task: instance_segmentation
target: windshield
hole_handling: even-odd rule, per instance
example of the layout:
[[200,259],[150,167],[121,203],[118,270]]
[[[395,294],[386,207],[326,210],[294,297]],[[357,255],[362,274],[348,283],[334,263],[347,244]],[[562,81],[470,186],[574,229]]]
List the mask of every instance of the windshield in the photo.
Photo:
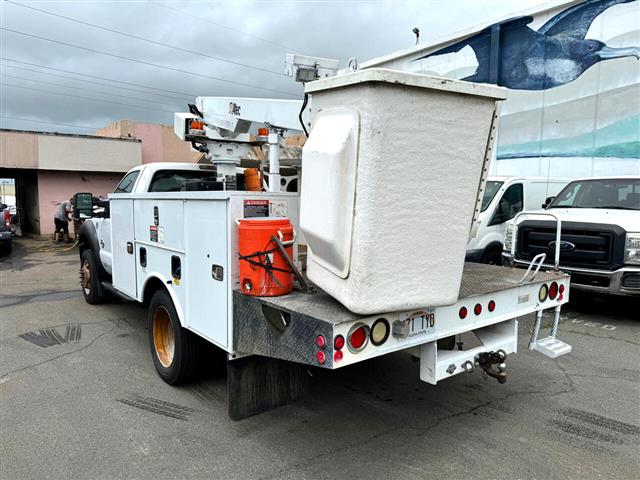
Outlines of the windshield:
[[640,178],[638,179],[600,179],[576,181],[569,184],[561,191],[548,208],[594,208],[613,209],[640,210]]
[[504,182],[500,181],[487,181],[481,207],[481,211],[485,211],[489,205]]

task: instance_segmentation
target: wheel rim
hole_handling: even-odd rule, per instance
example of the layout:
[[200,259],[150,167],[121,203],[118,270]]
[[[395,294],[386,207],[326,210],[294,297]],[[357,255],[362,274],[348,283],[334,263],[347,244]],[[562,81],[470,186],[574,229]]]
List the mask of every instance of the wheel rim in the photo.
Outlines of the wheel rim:
[[91,274],[89,262],[85,260],[82,265],[81,270],[81,284],[83,289],[86,294],[90,294],[90,286]]
[[175,333],[172,326],[169,313],[165,307],[160,306],[155,309],[153,316],[152,331],[155,352],[158,359],[163,366],[167,368],[172,364],[174,356],[175,346]]

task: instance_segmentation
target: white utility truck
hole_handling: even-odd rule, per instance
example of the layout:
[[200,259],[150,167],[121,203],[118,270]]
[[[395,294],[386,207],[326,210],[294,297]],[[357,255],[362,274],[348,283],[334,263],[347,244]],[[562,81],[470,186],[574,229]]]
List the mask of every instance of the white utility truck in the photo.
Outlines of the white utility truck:
[[[537,256],[526,272],[513,268],[464,263],[464,240],[452,263],[455,274],[460,268],[460,281],[452,281],[440,270],[432,275],[448,287],[442,292],[449,303],[356,314],[327,293],[309,284],[298,270],[297,249],[301,234],[294,238],[291,265],[300,287],[283,296],[259,297],[244,294],[239,281],[238,221],[248,218],[287,217],[298,231],[302,222],[311,261],[319,262],[345,258],[343,250],[325,248],[326,258],[319,257],[318,238],[328,246],[337,236],[353,251],[351,264],[346,260],[347,273],[357,257],[362,269],[368,266],[355,238],[360,235],[370,248],[376,248],[360,222],[377,211],[388,217],[399,235],[386,239],[384,247],[405,263],[401,253],[416,243],[431,241],[428,234],[412,236],[404,232],[433,232],[444,237],[448,231],[450,192],[442,189],[433,195],[419,185],[436,185],[438,176],[416,172],[401,177],[413,190],[402,199],[403,185],[395,182],[402,165],[385,164],[385,149],[377,150],[366,159],[379,172],[358,171],[357,152],[370,154],[359,140],[371,136],[371,142],[410,142],[435,119],[415,110],[406,116],[407,130],[385,130],[384,111],[372,123],[368,108],[378,108],[377,95],[382,92],[400,109],[412,106],[398,99],[417,90],[442,102],[443,111],[470,108],[479,115],[489,114],[478,159],[468,159],[477,165],[460,225],[451,225],[451,232],[468,237],[479,212],[494,138],[495,100],[505,97],[502,89],[420,75],[371,70],[336,75],[335,62],[293,55],[291,70],[298,80],[307,81],[329,76],[304,85],[311,98],[301,102],[199,97],[188,114],[176,114],[175,129],[178,136],[203,153],[205,165],[147,164],[128,172],[110,197],[103,214],[87,219],[79,232],[82,288],[87,301],[94,304],[113,294],[148,305],[149,342],[153,361],[161,378],[171,385],[189,380],[202,363],[198,352],[205,341],[227,352],[228,409],[232,419],[241,419],[293,400],[306,393],[309,367],[333,370],[404,349],[420,359],[420,379],[433,384],[463,372],[479,371],[505,383],[507,355],[517,352],[518,317],[536,312],[536,321],[529,348],[553,357],[569,352],[571,347],[556,338],[561,306],[569,300],[569,276],[557,269],[540,270],[545,254]],[[390,179],[378,186],[389,201],[380,203],[370,185],[356,184],[362,195],[343,187],[341,199],[326,198],[323,209],[304,207],[299,215],[299,194],[279,191],[279,149],[285,132],[301,128],[311,132],[302,154],[302,188],[315,180],[309,171],[319,172],[316,180],[331,189],[369,178]],[[242,159],[252,146],[268,145],[270,183],[268,192],[241,190]],[[314,109],[314,93],[323,88],[347,89],[345,105],[365,87],[359,106]],[[389,289],[405,288],[410,299],[425,286],[410,280],[424,274],[404,267],[396,271],[387,268],[377,282],[387,274]],[[555,316],[549,337],[538,339],[543,310],[552,309]],[[413,198],[417,207],[393,218],[393,207]],[[447,120],[438,125],[442,132],[455,127],[455,121]],[[321,215],[334,211],[335,217],[299,219],[301,215]],[[439,221],[439,225],[415,222],[425,216]],[[432,155],[445,155],[455,146],[448,144]],[[326,163],[317,164],[305,174],[305,164],[319,160]],[[362,310],[363,293],[359,289],[356,310]],[[465,333],[474,334],[473,343],[460,340]],[[332,230],[325,237],[316,224]],[[430,151],[420,150],[428,164]],[[394,147],[387,155],[403,154]],[[329,168],[336,177],[323,177]],[[448,166],[433,164],[434,171]],[[401,303],[402,293],[391,300]],[[461,169],[467,159],[460,154]]]
[[[640,296],[640,176],[622,176],[581,179],[571,182],[541,210],[521,213],[508,224],[505,239],[505,263],[526,267],[532,258],[543,253],[551,255],[554,251],[559,255],[554,262],[571,274],[571,283],[577,289],[591,292],[631,296]],[[556,232],[561,224],[562,234],[558,239]]]
[[502,261],[503,244],[507,222],[520,212],[533,210],[546,207],[546,205],[570,180],[562,179],[538,177],[489,176],[487,180],[478,221],[478,227],[475,236],[467,245],[466,261],[487,263],[500,265]]

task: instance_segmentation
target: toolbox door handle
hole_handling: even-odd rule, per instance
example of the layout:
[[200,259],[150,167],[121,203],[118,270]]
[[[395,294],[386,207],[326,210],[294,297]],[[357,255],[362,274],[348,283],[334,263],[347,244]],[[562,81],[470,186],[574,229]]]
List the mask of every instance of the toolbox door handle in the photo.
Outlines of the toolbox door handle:
[[133,254],[133,243],[131,242],[127,242],[126,247],[126,249],[128,254]]

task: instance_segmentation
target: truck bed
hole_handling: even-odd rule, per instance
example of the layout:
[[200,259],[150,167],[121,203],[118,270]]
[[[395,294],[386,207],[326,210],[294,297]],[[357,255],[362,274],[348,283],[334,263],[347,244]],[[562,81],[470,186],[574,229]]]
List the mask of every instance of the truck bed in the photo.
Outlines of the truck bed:
[[[254,354],[329,368],[336,368],[356,360],[356,356],[348,357],[337,366],[329,354],[322,365],[317,365],[315,340],[318,335],[331,340],[338,334],[346,336],[352,325],[359,322],[372,323],[375,319],[384,317],[390,324],[408,317],[406,312],[392,312],[375,315],[360,315],[350,311],[332,297],[319,289],[308,293],[297,291],[278,297],[255,297],[244,295],[240,290],[233,290],[233,354]],[[358,355],[356,361],[382,354],[498,323],[541,309],[546,309],[567,301],[567,297],[538,302],[538,290],[543,283],[549,284],[554,281],[568,285],[568,275],[562,272],[539,272],[533,282],[518,283],[525,271],[520,269],[471,263],[466,263],[464,269],[458,301],[455,305],[431,308],[427,306],[420,312],[429,315],[436,327],[401,340],[392,339],[374,352]],[[469,314],[465,321],[459,318],[458,310],[462,306],[468,309]],[[484,311],[490,299],[496,302],[495,312]],[[475,303],[485,305],[481,315],[473,313]]]

